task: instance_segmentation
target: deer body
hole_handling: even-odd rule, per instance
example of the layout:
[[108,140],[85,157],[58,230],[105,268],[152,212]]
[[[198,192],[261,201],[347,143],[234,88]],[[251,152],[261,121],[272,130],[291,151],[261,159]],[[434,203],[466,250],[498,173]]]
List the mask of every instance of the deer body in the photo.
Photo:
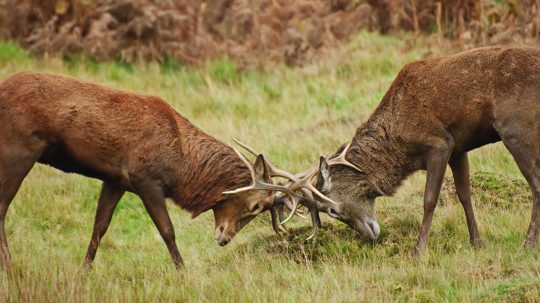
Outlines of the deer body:
[[366,123],[359,127],[345,158],[360,169],[361,173],[342,166],[329,167],[332,189],[327,196],[342,203],[332,214],[359,231],[373,238],[378,237],[378,225],[374,225],[373,204],[375,197],[394,194],[401,181],[415,171],[422,169],[428,171],[424,199],[424,216],[416,252],[425,248],[434,211],[447,165],[452,169],[459,199],[464,208],[472,244],[476,246],[482,245],[471,202],[467,152],[481,146],[502,140],[511,153],[530,186],[534,196],[533,213],[526,241],[527,245],[535,245],[540,229],[540,50],[524,47],[501,47],[480,48],[446,57],[410,63],[401,70],[379,105]]
[[[195,216],[212,208],[216,219],[216,238],[221,245],[225,245],[239,229],[255,215],[251,203],[266,200],[268,195],[262,192],[245,192],[224,200],[222,192],[249,185],[251,181],[250,172],[233,149],[201,131],[176,112],[161,98],[116,90],[66,77],[56,75],[32,73],[21,73],[0,82],[0,255],[4,261],[10,261],[4,226],[7,209],[24,178],[36,162],[44,163],[67,172],[72,172],[99,179],[104,181],[98,204],[94,229],[85,261],[90,264],[94,258],[100,239],[105,233],[116,205],[126,190],[139,195],[165,242],[176,266],[182,263],[175,241],[174,230],[163,200],[168,197]],[[266,206],[256,209],[262,211]]]

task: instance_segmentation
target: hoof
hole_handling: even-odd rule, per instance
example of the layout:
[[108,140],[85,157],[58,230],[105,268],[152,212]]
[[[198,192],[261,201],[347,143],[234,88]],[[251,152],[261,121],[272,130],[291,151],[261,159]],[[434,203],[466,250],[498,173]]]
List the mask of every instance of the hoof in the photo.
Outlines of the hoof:
[[420,248],[416,247],[411,250],[411,255],[412,259],[418,259],[421,254],[422,250]]
[[534,249],[536,246],[536,241],[532,241],[526,240],[524,244],[524,247],[527,249]]
[[80,272],[84,274],[90,272],[92,270],[93,266],[93,262],[85,260],[81,266],[80,268]]
[[481,249],[485,248],[485,245],[483,241],[479,238],[475,239],[470,241],[470,242],[472,246],[476,249]]

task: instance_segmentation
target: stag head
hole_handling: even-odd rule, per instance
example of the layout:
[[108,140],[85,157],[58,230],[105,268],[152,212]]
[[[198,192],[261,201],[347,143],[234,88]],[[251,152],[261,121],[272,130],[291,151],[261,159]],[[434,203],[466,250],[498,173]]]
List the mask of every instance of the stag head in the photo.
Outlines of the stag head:
[[324,211],[330,216],[345,223],[352,228],[363,235],[371,239],[377,239],[380,233],[380,228],[375,216],[374,203],[376,195],[372,189],[372,185],[365,174],[345,159],[348,146],[339,150],[340,156],[329,160],[321,157],[316,179],[316,189],[318,190],[329,199],[338,203],[325,206]]
[[[271,207],[273,202],[273,191],[267,190],[260,190],[250,189],[248,190],[226,192],[226,197],[212,208],[215,219],[215,238],[221,246],[225,245],[248,223],[257,215]],[[264,157],[260,154],[257,158],[253,167],[254,174],[252,176],[255,181],[259,183],[271,183]]]
[[252,184],[248,186],[225,192],[222,200],[212,207],[215,219],[215,238],[219,245],[223,246],[229,243],[232,238],[248,223],[259,214],[266,210],[270,209],[274,204],[275,197],[274,193],[277,191],[284,193],[297,205],[301,196],[295,193],[285,186],[275,185],[271,182],[274,172],[262,154],[258,154],[254,165],[251,164],[247,158],[236,149],[234,149],[238,155],[249,169],[252,179]]
[[345,223],[358,232],[371,239],[376,239],[380,233],[380,228],[375,217],[374,204],[375,197],[379,195],[379,191],[373,189],[373,184],[369,182],[368,176],[359,168],[348,161],[346,157],[350,144],[343,144],[334,156],[329,159],[321,156],[319,165],[294,176],[296,180],[289,183],[289,188],[294,191],[301,189],[304,196],[308,195],[314,199],[302,201],[304,205],[326,213],[330,216]]

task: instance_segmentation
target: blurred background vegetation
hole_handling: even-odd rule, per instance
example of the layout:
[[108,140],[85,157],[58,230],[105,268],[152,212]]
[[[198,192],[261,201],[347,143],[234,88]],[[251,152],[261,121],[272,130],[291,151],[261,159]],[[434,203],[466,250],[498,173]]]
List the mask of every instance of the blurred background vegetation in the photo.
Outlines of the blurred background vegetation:
[[324,1],[318,0],[132,0],[0,0],[0,38],[15,40],[33,53],[69,55],[84,54],[96,59],[120,59],[125,62],[150,61],[166,62],[173,59],[183,64],[196,64],[208,59],[227,56],[242,66],[263,65],[268,63],[283,62],[289,65],[302,65],[317,59],[331,48],[349,41],[352,35],[360,30],[366,30],[389,34],[412,32],[416,35],[430,35],[434,37],[433,46],[440,47],[441,39],[459,49],[482,45],[508,43],[529,43],[540,40],[540,27],[539,0],[331,0]]

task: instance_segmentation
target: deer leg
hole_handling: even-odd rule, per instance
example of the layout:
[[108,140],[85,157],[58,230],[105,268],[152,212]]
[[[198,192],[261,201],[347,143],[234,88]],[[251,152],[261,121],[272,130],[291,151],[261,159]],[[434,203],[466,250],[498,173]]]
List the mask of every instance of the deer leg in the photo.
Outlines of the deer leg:
[[15,176],[2,172],[2,176],[0,176],[0,265],[8,267],[11,263],[11,259],[9,250],[7,240],[5,229],[5,220],[8,209],[20,186],[24,177],[25,176]]
[[443,180],[446,168],[453,146],[446,145],[431,151],[428,155],[426,163],[427,177],[424,198],[424,212],[421,230],[419,235],[419,239],[414,250],[414,255],[417,255],[424,250],[427,244],[429,232],[431,225],[434,212],[439,195]]
[[540,178],[537,178],[536,184],[539,184],[539,185],[530,185],[530,187],[536,186],[536,189],[533,189],[533,209],[531,217],[531,221],[528,230],[525,242],[525,246],[529,248],[534,248],[538,240],[540,229],[540,182]]
[[525,246],[529,248],[535,247],[540,233],[540,156],[537,156],[537,160],[531,163],[530,157],[527,157],[523,151],[516,147],[510,147],[514,144],[507,144],[505,141],[505,145],[512,151],[512,154],[518,165],[518,166],[525,177],[531,189],[533,197],[533,208],[531,218],[525,242]]
[[88,266],[91,266],[96,254],[100,241],[107,231],[109,225],[115,209],[125,190],[115,185],[104,181],[102,188],[97,207],[92,236],[88,248],[84,263]]
[[[525,242],[525,246],[531,248],[536,245],[540,231],[540,147],[537,141],[540,135],[540,131],[534,134],[534,126],[520,127],[522,125],[496,125],[497,130],[503,142],[512,155],[518,166],[528,183],[532,192],[533,198],[533,207],[530,224],[528,230]],[[535,128],[540,130],[540,127]]]
[[464,154],[453,155],[449,163],[452,171],[457,194],[460,202],[463,206],[466,218],[470,239],[470,243],[476,248],[480,248],[484,246],[479,233],[477,225],[471,200],[471,190],[468,159],[467,153],[462,153]]
[[23,145],[9,145],[9,143],[4,144],[5,150],[0,145],[0,266],[8,267],[11,263],[11,259],[9,251],[5,229],[5,220],[8,209],[12,201],[19,189],[23,180],[32,168],[34,164],[42,153],[44,146],[43,142],[39,142],[35,140],[31,140]]
[[142,200],[145,207],[163,239],[168,249],[174,264],[177,268],[181,268],[184,265],[175,241],[175,234],[173,226],[166,207],[164,195],[160,189],[156,188],[145,192],[145,194],[141,195]]

